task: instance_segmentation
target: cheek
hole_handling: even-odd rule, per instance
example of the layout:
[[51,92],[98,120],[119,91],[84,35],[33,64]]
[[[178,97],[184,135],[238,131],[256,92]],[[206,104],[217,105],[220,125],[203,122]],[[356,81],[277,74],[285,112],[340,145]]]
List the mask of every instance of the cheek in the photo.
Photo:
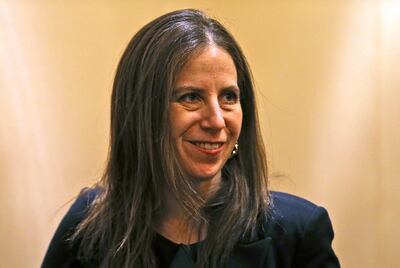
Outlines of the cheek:
[[235,113],[234,113],[230,120],[232,134],[238,138],[240,134],[242,126],[242,122],[243,118],[242,112],[241,110]]
[[179,136],[180,128],[180,122],[183,120],[180,118],[180,114],[177,108],[174,104],[171,104],[170,108],[169,109],[169,119],[170,131],[171,137],[175,139],[176,138]]
[[192,126],[196,123],[198,119],[195,113],[186,111],[180,107],[173,105],[171,105],[169,112],[169,117],[170,131],[172,138],[177,139],[181,137],[192,128]]

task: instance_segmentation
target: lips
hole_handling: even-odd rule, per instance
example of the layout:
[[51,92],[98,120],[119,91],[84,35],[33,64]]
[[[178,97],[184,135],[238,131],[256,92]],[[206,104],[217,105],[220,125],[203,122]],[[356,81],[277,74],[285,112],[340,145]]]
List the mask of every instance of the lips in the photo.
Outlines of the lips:
[[222,142],[190,142],[193,144],[198,147],[203,148],[201,149],[211,150],[215,150],[223,146],[224,143]]
[[226,142],[220,142],[200,141],[188,141],[189,145],[190,144],[194,146],[192,148],[196,149],[196,151],[200,152],[209,156],[213,156],[213,157],[217,156],[224,150],[225,146],[224,146]]

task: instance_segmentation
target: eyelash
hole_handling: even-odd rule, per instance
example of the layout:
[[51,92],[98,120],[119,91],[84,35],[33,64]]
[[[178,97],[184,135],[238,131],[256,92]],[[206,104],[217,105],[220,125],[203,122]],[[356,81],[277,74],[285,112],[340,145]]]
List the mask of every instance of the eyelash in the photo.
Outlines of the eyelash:
[[198,94],[191,92],[192,93],[187,93],[183,95],[180,97],[179,98],[179,102],[185,102],[192,103],[196,101],[199,101],[200,100],[200,96]]
[[238,97],[239,98],[237,93],[233,91],[226,91],[228,92],[224,92],[223,95],[225,97],[227,97],[231,100],[228,100],[226,101],[230,103],[228,104],[234,104],[238,101]]
[[[201,101],[202,98],[200,94],[192,92],[182,95],[178,100],[179,102],[188,103],[192,104],[198,101]],[[228,98],[228,100],[223,100],[223,103],[226,104],[234,104],[238,101],[239,97],[237,93],[233,91],[227,91],[222,93],[220,98]]]

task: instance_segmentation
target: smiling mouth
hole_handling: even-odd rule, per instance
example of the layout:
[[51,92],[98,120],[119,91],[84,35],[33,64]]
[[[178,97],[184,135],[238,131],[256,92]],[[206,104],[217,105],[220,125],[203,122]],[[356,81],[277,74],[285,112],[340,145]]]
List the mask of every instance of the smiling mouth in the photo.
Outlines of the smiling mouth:
[[218,149],[222,147],[224,143],[222,142],[212,142],[214,143],[206,142],[189,142],[192,143],[194,145],[203,149],[210,150],[214,150]]

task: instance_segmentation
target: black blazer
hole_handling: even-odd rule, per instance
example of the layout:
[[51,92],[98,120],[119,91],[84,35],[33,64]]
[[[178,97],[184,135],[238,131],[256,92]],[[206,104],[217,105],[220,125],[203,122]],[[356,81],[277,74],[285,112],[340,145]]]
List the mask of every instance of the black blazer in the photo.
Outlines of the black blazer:
[[[278,192],[271,192],[272,200],[272,206],[271,215],[268,222],[264,223],[265,230],[260,239],[251,243],[237,245],[227,267],[236,268],[287,268],[291,267],[306,268],[334,268],[341,267],[331,245],[334,235],[331,223],[326,210],[304,199],[289,194]],[[61,222],[51,242],[41,267],[46,268],[57,268],[64,267],[75,268],[82,267],[77,259],[77,245],[71,247],[65,239],[82,219],[87,211],[88,206],[98,194],[98,190],[84,191],[74,203]],[[180,247],[172,263],[169,268],[188,268],[195,267],[188,251],[184,247]]]

